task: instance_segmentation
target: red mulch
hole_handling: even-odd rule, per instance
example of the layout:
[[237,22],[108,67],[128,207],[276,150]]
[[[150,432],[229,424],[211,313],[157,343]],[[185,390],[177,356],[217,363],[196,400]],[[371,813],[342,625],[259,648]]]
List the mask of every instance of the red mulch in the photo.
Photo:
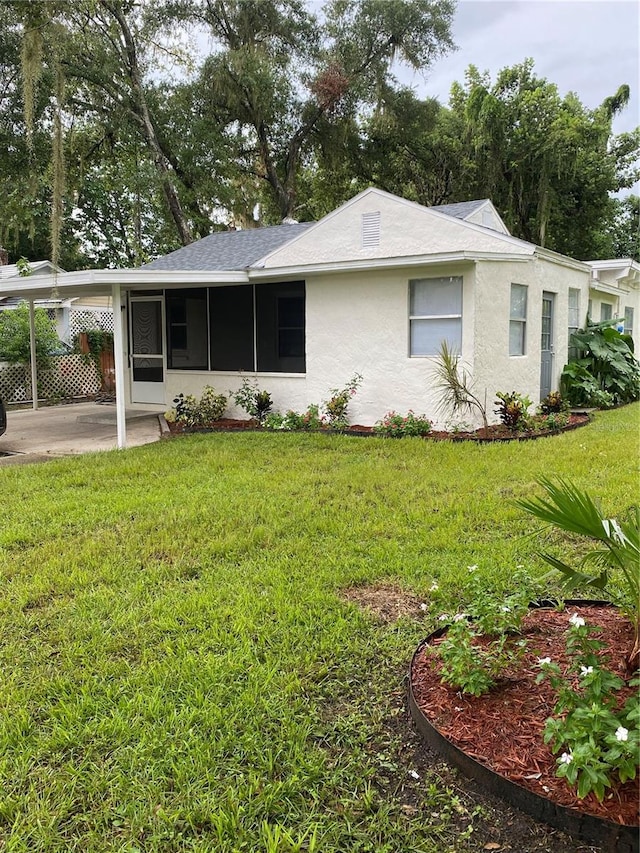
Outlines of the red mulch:
[[[592,793],[580,801],[565,780],[555,777],[556,758],[543,740],[544,722],[552,713],[555,702],[554,692],[546,680],[537,686],[535,679],[540,670],[538,658],[549,656],[563,668],[568,662],[564,653],[566,632],[570,615],[577,611],[587,622],[603,629],[596,636],[607,644],[608,668],[625,678],[625,657],[633,645],[633,627],[615,608],[585,607],[568,607],[565,611],[544,608],[532,610],[524,621],[524,635],[528,642],[528,650],[524,659],[489,694],[479,697],[464,695],[440,682],[441,665],[436,655],[423,649],[416,657],[412,673],[412,686],[418,706],[438,731],[468,755],[510,780],[559,804],[619,823],[636,826],[639,819],[640,788],[638,779],[607,789],[602,804]],[[620,691],[620,705],[638,692],[628,687]],[[441,640],[434,640],[432,645],[437,646]]]

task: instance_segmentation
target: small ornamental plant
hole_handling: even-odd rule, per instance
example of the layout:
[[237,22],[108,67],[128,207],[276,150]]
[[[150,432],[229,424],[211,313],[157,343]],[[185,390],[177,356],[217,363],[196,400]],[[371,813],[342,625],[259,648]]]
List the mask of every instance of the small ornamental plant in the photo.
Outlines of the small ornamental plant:
[[510,430],[514,432],[528,428],[529,420],[528,410],[532,403],[529,397],[520,394],[514,391],[510,393],[502,392],[496,392],[497,402],[497,406],[494,411],[499,417],[502,423]]
[[199,401],[194,395],[186,395],[182,393],[173,399],[174,407],[165,414],[167,422],[179,424],[184,428],[203,428],[223,417],[227,403],[227,397],[216,393],[215,389],[206,385]]
[[[459,612],[452,616],[446,613],[436,616],[439,622],[449,623],[444,640],[431,650],[441,661],[442,682],[464,693],[479,696],[489,691],[505,671],[524,655],[526,644],[519,636],[523,619],[528,609],[531,589],[531,580],[520,572],[515,573],[519,580],[516,593],[507,597],[491,589],[475,573],[478,566],[469,566],[471,599],[467,612]],[[439,609],[437,586],[433,585],[430,590],[432,594],[432,608]],[[482,644],[476,641],[481,637],[485,638]]]
[[262,425],[272,408],[273,402],[270,393],[259,388],[255,380],[251,381],[245,377],[242,382],[241,387],[235,392],[229,392],[235,404],[241,408],[252,418],[256,419]]
[[288,410],[283,414],[279,412],[273,412],[266,415],[263,425],[267,430],[294,431],[314,431],[326,428],[326,423],[320,412],[320,407],[316,404],[311,404],[304,413],[300,413],[293,410]]
[[568,411],[569,406],[566,400],[564,399],[559,391],[552,391],[540,402],[539,409],[539,414],[546,415],[561,413]]
[[326,417],[329,427],[335,430],[343,430],[347,428],[349,423],[347,414],[350,401],[355,395],[362,382],[362,376],[356,373],[346,384],[343,388],[339,389],[335,388],[330,390],[331,397],[322,404],[323,413]]
[[383,418],[374,425],[373,431],[376,435],[388,437],[421,436],[427,435],[432,430],[432,423],[427,419],[425,415],[416,415],[411,409],[405,416],[392,411],[387,412]]
[[[626,684],[623,680],[605,667],[606,658],[598,654],[605,644],[592,637],[593,629],[575,612],[569,619],[566,649],[570,664],[566,673],[549,657],[539,659],[540,672],[535,682],[548,680],[556,692],[557,698],[553,714],[545,723],[544,741],[551,744],[554,753],[558,753],[556,775],[567,780],[571,786],[576,788],[578,797],[583,798],[593,791],[599,801],[603,800],[606,790],[618,780],[623,783],[636,777],[640,745],[640,705],[634,695],[621,708],[616,694]],[[628,684],[633,687],[640,687],[640,678],[635,677]]]

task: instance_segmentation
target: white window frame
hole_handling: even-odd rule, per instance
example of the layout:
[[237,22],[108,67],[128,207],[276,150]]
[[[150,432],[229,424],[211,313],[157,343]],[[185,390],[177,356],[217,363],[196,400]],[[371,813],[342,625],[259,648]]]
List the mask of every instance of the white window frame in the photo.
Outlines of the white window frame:
[[[568,293],[568,355],[569,361],[573,357],[577,357],[577,353],[570,343],[571,335],[578,331],[581,327],[580,322],[580,309],[581,293],[579,289],[575,288],[569,288]],[[572,296],[575,300],[576,304],[572,307]],[[575,312],[575,316],[572,318],[572,312]]]
[[624,334],[631,336],[633,336],[634,320],[634,308],[631,306],[625,306],[624,311]]
[[[528,301],[528,286],[517,283],[511,283],[510,292],[509,315],[509,357],[521,357],[527,354],[527,323]],[[513,316],[513,297],[515,292],[515,288],[523,289],[525,295],[524,306],[524,313],[520,316]],[[521,329],[521,336],[522,344],[521,351],[513,352],[511,346],[511,330],[514,323]]]
[[[414,353],[412,349],[412,325],[414,321],[430,321],[453,320],[458,321],[459,331],[460,351],[462,347],[462,317],[464,290],[463,276],[445,276],[415,279],[409,280],[409,289],[408,293],[409,305],[409,328],[408,351],[410,358],[432,358],[437,357],[439,351],[437,350],[432,353]],[[460,289],[460,313],[438,314],[411,314],[411,302],[412,288],[417,285],[432,282],[441,282],[446,281],[451,285]]]
[[[605,302],[601,302],[600,307],[600,323],[604,322],[608,322],[614,318],[613,310],[613,304]],[[610,312],[608,318],[603,316],[607,308]]]

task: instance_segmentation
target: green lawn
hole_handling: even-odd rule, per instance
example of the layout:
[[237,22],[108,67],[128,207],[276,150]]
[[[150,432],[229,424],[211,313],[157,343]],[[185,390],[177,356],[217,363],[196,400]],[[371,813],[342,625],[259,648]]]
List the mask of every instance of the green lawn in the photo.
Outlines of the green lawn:
[[[397,713],[403,672],[428,623],[407,619],[384,627],[340,596],[343,587],[392,579],[426,599],[434,579],[455,607],[472,563],[506,589],[516,563],[541,574],[543,566],[532,557],[535,523],[510,504],[512,498],[535,493],[538,475],[563,475],[592,490],[613,515],[637,500],[639,405],[598,415],[593,425],[558,437],[523,443],[483,445],[287,434],[211,434],[186,437],[146,447],[34,465],[0,468],[2,523],[0,531],[0,704],[0,851],[158,851],[350,852],[443,851],[467,849],[459,830],[479,819],[438,776],[437,769],[419,783],[423,799],[415,810],[403,808],[403,784],[412,767],[403,762],[388,722]],[[569,545],[557,535],[552,546],[568,555]]]

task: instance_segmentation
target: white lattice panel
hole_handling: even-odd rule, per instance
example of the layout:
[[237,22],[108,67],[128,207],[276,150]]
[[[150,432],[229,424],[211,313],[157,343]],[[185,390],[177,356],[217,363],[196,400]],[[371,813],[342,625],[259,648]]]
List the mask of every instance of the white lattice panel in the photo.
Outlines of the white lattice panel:
[[70,340],[73,340],[78,333],[94,329],[101,329],[108,332],[114,332],[113,312],[110,308],[78,309],[71,307],[69,315],[69,332]]
[[[81,355],[73,354],[52,358],[52,369],[38,371],[38,398],[45,401],[71,397],[93,396],[99,392],[101,387],[100,378],[94,362]],[[27,402],[31,400],[30,365],[8,365],[4,363],[0,367],[0,396],[8,403]]]

